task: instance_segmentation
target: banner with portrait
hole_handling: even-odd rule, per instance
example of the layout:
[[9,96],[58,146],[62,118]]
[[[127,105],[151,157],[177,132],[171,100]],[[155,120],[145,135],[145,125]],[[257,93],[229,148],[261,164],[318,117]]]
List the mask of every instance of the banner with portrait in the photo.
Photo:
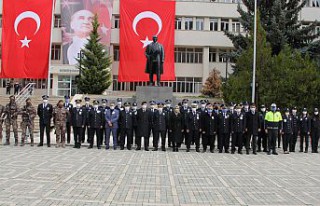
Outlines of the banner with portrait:
[[77,60],[80,56],[80,51],[88,41],[89,35],[92,30],[92,22],[94,14],[98,14],[99,20],[100,25],[99,32],[101,38],[101,42],[108,48],[110,47],[111,35],[111,22],[113,6],[113,0],[61,0],[61,22],[63,49],[63,63],[66,64],[73,65],[77,64]]

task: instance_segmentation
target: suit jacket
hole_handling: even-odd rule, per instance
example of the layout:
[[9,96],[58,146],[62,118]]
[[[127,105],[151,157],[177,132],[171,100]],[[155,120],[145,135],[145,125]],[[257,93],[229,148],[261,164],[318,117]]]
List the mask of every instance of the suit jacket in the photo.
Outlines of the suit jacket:
[[67,123],[71,122],[71,117],[73,105],[70,103],[66,104],[65,102],[64,106],[69,112],[67,116]]
[[133,120],[134,115],[132,111],[125,112],[127,111],[124,110],[120,112],[119,123],[120,130],[121,129],[133,129],[133,122],[134,118]]
[[86,125],[89,125],[89,116],[90,112],[93,108],[92,105],[87,105],[89,106],[83,105],[82,108],[85,113],[86,119]]
[[151,111],[149,110],[142,111],[144,110],[141,108],[137,110],[137,121],[138,135],[136,136],[143,137],[149,137],[150,133],[150,126],[151,124],[149,123],[151,114]]
[[[119,115],[119,111],[118,109],[114,109],[112,112],[111,109],[107,109],[109,110],[106,110],[105,118],[106,124],[106,128],[111,129],[109,128],[113,128],[115,129],[119,127],[118,123],[119,117],[120,113]],[[112,127],[110,127],[108,123],[110,121],[112,123]]]
[[43,103],[42,103],[40,104],[39,104],[37,109],[37,113],[40,119],[40,124],[48,125],[48,124],[50,125],[53,114],[53,106],[51,104],[47,103],[45,107]]
[[166,125],[167,113],[163,111],[162,111],[161,115],[159,111],[156,111],[154,114],[154,127],[156,131],[166,131]]
[[218,133],[221,134],[227,134],[231,132],[231,117],[229,113],[227,112],[224,116],[223,112],[220,112],[218,116]]
[[218,115],[214,112],[213,111],[211,115],[208,113],[203,113],[201,119],[202,117],[202,128],[204,132],[205,130],[205,135],[213,135],[217,132],[218,120]]
[[252,114],[252,112],[249,112],[247,116],[247,124],[248,134],[256,136],[258,135],[258,132],[261,125],[261,124],[260,120],[261,122],[260,114],[257,112],[254,113],[256,114]]
[[300,132],[302,133],[306,133],[310,132],[311,128],[311,121],[308,115],[304,117],[302,116],[301,115],[300,122]]
[[89,124],[90,128],[94,128],[97,129],[103,127],[104,119],[103,111],[99,110],[101,109],[94,110],[96,109],[91,109],[89,113],[89,119],[88,126]]
[[288,117],[284,115],[283,114],[282,120],[283,118],[282,125],[282,129],[283,133],[288,134],[292,134],[293,132],[293,120],[291,115],[288,116]]
[[78,108],[80,109],[74,108],[71,111],[71,122],[70,122],[73,127],[81,127],[85,125],[86,117],[85,111],[83,111],[83,108]]
[[187,127],[189,130],[200,131],[202,129],[201,126],[201,122],[200,118],[201,116],[201,112],[197,111],[196,110],[195,114],[191,111],[188,115]]
[[238,115],[236,112],[232,114],[231,119],[231,131],[237,133],[244,133],[246,128],[246,114],[242,112]]

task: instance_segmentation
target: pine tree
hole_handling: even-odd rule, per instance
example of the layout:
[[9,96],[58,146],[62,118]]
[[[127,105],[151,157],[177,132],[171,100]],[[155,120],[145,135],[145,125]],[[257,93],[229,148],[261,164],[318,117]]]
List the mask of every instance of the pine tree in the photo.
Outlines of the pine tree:
[[91,33],[87,43],[82,51],[84,57],[78,60],[78,67],[81,72],[80,77],[77,82],[78,87],[81,92],[87,94],[101,94],[107,89],[108,89],[112,82],[111,77],[111,71],[110,67],[111,63],[111,59],[104,47],[104,46],[100,41],[101,39],[98,33],[99,23],[97,13],[93,19],[92,23],[93,29]]
[[209,75],[201,91],[202,94],[207,95],[211,97],[221,97],[221,91],[222,83],[220,73],[217,69],[213,69],[209,74]]
[[[272,48],[272,54],[275,55],[279,54],[286,44],[295,49],[300,49],[306,53],[311,49],[311,43],[319,45],[319,40],[315,40],[319,37],[319,34],[315,34],[315,28],[318,23],[316,22],[302,28],[301,22],[299,22],[299,16],[300,12],[307,2],[306,0],[260,0],[258,7],[260,13],[262,26],[267,33],[266,37]],[[238,7],[238,11],[240,15],[240,22],[244,28],[245,32],[253,31],[254,7],[254,0],[243,0],[243,5],[247,8],[243,9],[239,3]],[[236,34],[226,31],[225,33],[232,41],[236,49],[242,51],[248,49],[248,35]],[[320,53],[316,53],[317,51],[313,49],[314,56],[319,55]]]

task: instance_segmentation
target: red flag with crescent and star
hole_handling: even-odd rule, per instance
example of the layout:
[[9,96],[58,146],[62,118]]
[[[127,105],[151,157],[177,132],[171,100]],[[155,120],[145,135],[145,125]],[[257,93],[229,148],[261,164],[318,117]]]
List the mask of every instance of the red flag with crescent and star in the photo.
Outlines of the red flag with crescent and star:
[[2,63],[0,75],[1,78],[39,78],[43,79],[48,77],[48,73],[50,45],[53,5],[53,0],[27,0],[29,1],[21,0],[3,0],[2,29]]
[[161,77],[161,81],[175,80],[174,57],[174,40],[175,18],[175,1],[157,0],[120,0],[120,61],[118,82],[130,82],[149,81],[149,75],[145,73],[147,58],[146,60],[145,52],[147,45],[151,43],[154,35],[158,36],[158,42],[163,45],[165,51],[163,68],[164,72]]

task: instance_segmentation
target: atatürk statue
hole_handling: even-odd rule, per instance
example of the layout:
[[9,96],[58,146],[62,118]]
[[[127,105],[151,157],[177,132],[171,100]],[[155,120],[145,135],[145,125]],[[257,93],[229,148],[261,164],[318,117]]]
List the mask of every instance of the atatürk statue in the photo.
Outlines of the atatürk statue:
[[156,74],[157,76],[157,86],[160,86],[161,74],[163,74],[164,53],[164,50],[163,45],[159,44],[157,41],[157,36],[153,36],[153,42],[147,46],[145,54],[147,58],[146,71],[144,72],[149,73],[149,85],[152,86],[154,82],[153,79],[153,75]]

